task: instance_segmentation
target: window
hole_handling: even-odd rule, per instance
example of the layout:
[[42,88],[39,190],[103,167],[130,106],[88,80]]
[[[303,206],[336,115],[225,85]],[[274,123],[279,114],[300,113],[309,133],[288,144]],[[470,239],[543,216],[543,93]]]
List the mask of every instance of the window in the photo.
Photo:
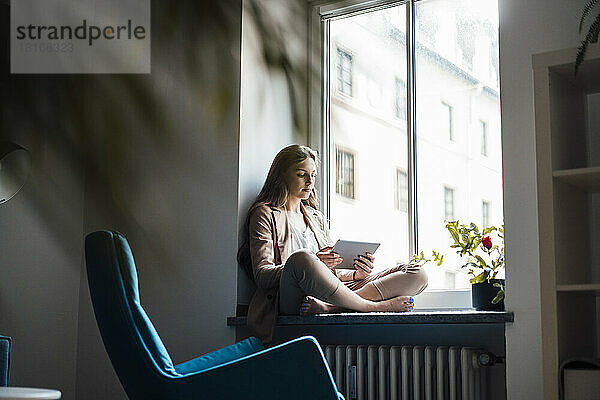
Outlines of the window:
[[337,47],[337,90],[346,95],[351,96],[353,95],[353,89],[352,85],[353,77],[353,60],[352,56],[345,51]]
[[481,146],[481,154],[485,156],[489,155],[488,154],[488,149],[487,151],[488,145],[487,130],[487,126],[486,122],[482,121],[479,121]]
[[[478,141],[485,129],[487,154],[500,154],[500,108],[498,78],[498,0],[408,0],[378,8],[382,1],[354,0],[351,7],[315,6],[321,12],[323,47],[311,54],[322,55],[323,75],[326,86],[312,85],[311,98],[312,121],[311,144],[323,154],[321,202],[329,219],[332,236],[351,240],[376,241],[381,243],[376,255],[376,268],[382,268],[408,261],[412,255],[420,251],[430,255],[432,250],[443,251],[446,268],[429,264],[425,266],[429,279],[428,292],[470,288],[468,276],[454,267],[461,263],[451,247],[452,239],[445,228],[445,220],[479,223],[482,216],[482,197],[488,201],[488,224],[497,226],[502,224],[502,172],[501,157],[472,157],[481,151]],[[372,96],[381,96],[388,104],[386,111],[372,105]],[[445,298],[440,304],[461,306]],[[479,122],[478,116],[485,116],[485,128]],[[349,151],[336,148],[342,142]],[[356,167],[360,153],[360,175]],[[380,88],[369,94],[369,87]]]
[[446,133],[447,136],[450,141],[454,141],[453,122],[453,107],[445,102],[442,102],[441,105],[442,110],[442,114],[440,118],[440,122],[442,127],[441,131]]
[[406,172],[399,168],[395,168],[395,178],[394,185],[395,189],[394,194],[394,208],[403,212],[408,212],[408,177]]
[[406,111],[407,101],[406,94],[407,96],[406,89],[406,83],[402,80],[396,77],[395,80],[395,116],[402,120],[406,120]]
[[453,221],[454,219],[454,188],[444,187],[444,217],[446,221]]
[[351,199],[355,199],[355,156],[352,152],[337,148],[336,151],[336,192],[342,196]]
[[482,200],[482,217],[481,228],[487,227],[490,226],[490,220],[489,216],[490,208],[490,202],[485,200]]

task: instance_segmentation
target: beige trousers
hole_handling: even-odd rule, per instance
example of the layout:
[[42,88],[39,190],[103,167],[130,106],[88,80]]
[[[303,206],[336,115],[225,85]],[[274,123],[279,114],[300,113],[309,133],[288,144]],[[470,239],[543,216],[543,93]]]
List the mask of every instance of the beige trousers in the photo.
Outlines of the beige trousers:
[[309,295],[330,303],[331,296],[338,290],[339,286],[343,284],[353,291],[357,290],[371,283],[375,287],[381,296],[381,300],[386,300],[398,296],[414,296],[422,292],[427,286],[427,275],[420,267],[411,265],[403,264],[377,272],[362,280],[356,280],[341,282],[324,263],[320,261],[316,255],[308,251],[300,250],[291,254],[285,263],[280,282],[279,293],[279,314],[284,315],[298,315],[304,296]]

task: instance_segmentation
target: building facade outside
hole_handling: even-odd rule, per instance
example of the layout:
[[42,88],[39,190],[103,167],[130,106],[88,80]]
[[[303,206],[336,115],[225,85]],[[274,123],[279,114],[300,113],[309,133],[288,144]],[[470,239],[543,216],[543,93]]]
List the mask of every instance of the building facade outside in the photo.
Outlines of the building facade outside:
[[[416,3],[416,93],[418,248],[429,255],[431,250],[441,250],[445,257],[444,266],[426,265],[430,279],[429,289],[469,288],[468,277],[459,268],[462,263],[449,247],[451,239],[445,227],[445,221],[458,219],[462,222],[474,222],[480,226],[500,226],[503,222],[498,51],[497,0],[430,0]],[[332,236],[336,238],[382,242],[375,256],[377,269],[410,260],[409,247],[408,192],[407,88],[405,6],[399,6],[332,21],[330,25],[330,118],[332,167],[330,171],[332,186],[330,215]]]

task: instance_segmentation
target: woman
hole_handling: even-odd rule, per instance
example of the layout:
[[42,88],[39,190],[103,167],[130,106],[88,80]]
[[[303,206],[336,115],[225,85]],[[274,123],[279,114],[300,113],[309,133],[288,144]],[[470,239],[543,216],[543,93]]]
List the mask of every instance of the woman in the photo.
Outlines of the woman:
[[318,210],[317,197],[314,186],[318,160],[314,151],[307,146],[291,145],[281,150],[274,159],[263,187],[249,211],[244,228],[244,241],[238,252],[238,260],[257,287],[249,306],[247,324],[252,334],[265,343],[271,342],[277,315],[303,315],[353,310],[363,312],[383,311],[392,312],[412,311],[414,302],[411,296],[421,293],[427,285],[427,276],[423,270],[415,266],[401,265],[372,274],[374,257],[369,254],[354,259],[355,270],[338,270],[333,268],[342,262],[341,257],[332,252],[332,242],[324,217]]

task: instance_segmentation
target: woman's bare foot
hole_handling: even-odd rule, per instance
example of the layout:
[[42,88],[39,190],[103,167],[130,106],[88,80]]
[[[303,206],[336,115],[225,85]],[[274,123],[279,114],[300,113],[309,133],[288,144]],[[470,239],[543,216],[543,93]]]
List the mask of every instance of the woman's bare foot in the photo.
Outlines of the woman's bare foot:
[[414,307],[414,299],[410,296],[398,296],[387,300],[376,302],[373,303],[374,311],[383,312],[405,312],[412,311]]
[[335,306],[328,303],[322,301],[314,297],[310,296],[305,296],[302,303],[299,311],[300,315],[312,315],[316,314],[329,313],[333,312],[336,308]]

